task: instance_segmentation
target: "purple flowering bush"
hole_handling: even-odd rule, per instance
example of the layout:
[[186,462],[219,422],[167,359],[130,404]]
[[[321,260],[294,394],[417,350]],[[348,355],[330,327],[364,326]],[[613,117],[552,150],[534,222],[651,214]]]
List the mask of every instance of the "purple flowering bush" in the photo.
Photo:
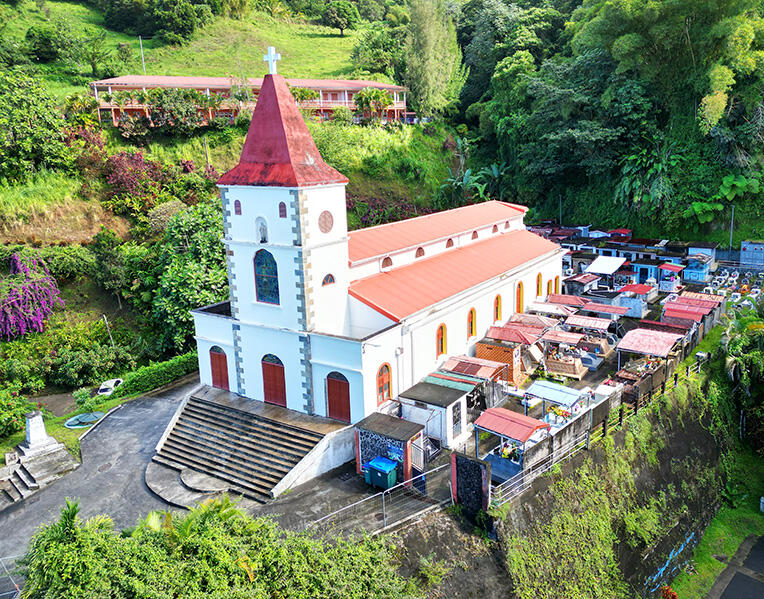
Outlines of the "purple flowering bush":
[[10,274],[0,280],[0,340],[10,340],[22,336],[29,332],[42,332],[45,326],[45,322],[56,306],[63,307],[64,303],[62,299],[55,279],[50,273],[43,260],[33,256],[22,257],[18,254],[13,254],[10,259]]

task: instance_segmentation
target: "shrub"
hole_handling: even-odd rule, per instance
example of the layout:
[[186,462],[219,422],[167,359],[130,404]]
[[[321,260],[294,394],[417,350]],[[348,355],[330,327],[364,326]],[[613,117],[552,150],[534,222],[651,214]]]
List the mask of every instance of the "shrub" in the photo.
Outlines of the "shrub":
[[0,246],[0,263],[9,261],[12,255],[17,254],[21,260],[27,261],[36,258],[43,261],[52,276],[59,280],[71,280],[80,275],[92,276],[95,265],[95,259],[93,255],[87,248],[75,245],[61,246],[44,246],[37,248],[21,245],[11,245],[7,246]]
[[33,410],[36,407],[19,394],[18,386],[9,386],[5,387],[0,387],[0,439],[7,437],[9,435],[24,429],[25,425],[25,414]]
[[352,111],[348,108],[344,106],[338,106],[334,111],[332,115],[331,122],[340,125],[349,125],[353,123],[353,115]]
[[149,229],[152,234],[157,234],[165,231],[172,217],[185,208],[185,204],[179,200],[172,200],[157,206],[149,211],[148,215],[149,225]]
[[24,257],[14,254],[10,260],[10,275],[0,280],[0,338],[8,340],[25,335],[28,332],[38,332],[43,330],[45,322],[56,306],[63,306],[58,286],[42,260],[37,257]]
[[111,397],[123,397],[134,394],[147,392],[172,382],[198,369],[197,351],[193,351],[177,356],[166,361],[154,363],[141,367],[125,376],[123,384],[114,391]]
[[127,348],[119,345],[115,345],[94,343],[88,347],[76,349],[65,347],[58,351],[53,361],[53,367],[49,379],[54,384],[66,387],[73,387],[98,383],[108,378],[113,374],[135,367],[135,360]]

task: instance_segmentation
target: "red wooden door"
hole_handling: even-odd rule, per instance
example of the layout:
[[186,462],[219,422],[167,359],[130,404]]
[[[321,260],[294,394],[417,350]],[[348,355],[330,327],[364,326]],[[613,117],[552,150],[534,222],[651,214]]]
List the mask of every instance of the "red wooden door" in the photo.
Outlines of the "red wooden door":
[[332,377],[330,374],[327,378],[328,412],[329,419],[330,418],[339,420],[350,423],[350,405],[349,382],[344,378]]
[[226,354],[218,348],[212,348],[210,351],[210,360],[212,376],[212,385],[217,388],[229,390],[227,362]]
[[286,398],[284,365],[263,361],[262,365],[264,392],[264,398],[265,402],[285,407],[287,402]]

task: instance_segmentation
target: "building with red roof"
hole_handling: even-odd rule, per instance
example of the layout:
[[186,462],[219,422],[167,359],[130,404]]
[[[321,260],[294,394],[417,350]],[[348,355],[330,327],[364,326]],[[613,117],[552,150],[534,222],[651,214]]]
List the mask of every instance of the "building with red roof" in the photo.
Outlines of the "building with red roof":
[[[201,380],[204,385],[227,389],[245,399],[260,401],[316,416],[351,423],[359,422],[440,367],[452,355],[470,355],[486,331],[560,289],[562,248],[526,230],[523,220],[527,208],[505,202],[491,201],[348,233],[345,196],[346,177],[322,159],[284,78],[272,72],[264,77],[239,163],[219,178],[231,300],[193,310]],[[516,322],[509,327],[524,334],[544,331],[530,323]]]
[[[146,116],[147,107],[138,92],[148,92],[155,89],[193,90],[204,95],[218,98],[220,102],[216,108],[208,109],[200,106],[200,114],[206,118],[224,117],[235,118],[243,109],[251,110],[255,105],[265,82],[265,78],[248,78],[245,84],[242,79],[231,77],[185,76],[124,75],[90,82],[91,93],[99,102],[99,120],[105,116],[110,117],[115,127],[122,116]],[[336,108],[345,107],[356,111],[355,96],[360,90],[371,87],[385,91],[391,96],[391,104],[384,110],[383,119],[398,120],[406,116],[406,87],[368,80],[317,79],[289,78],[285,81],[290,88],[301,88],[313,91],[316,97],[299,102],[302,109],[309,109],[322,118],[330,118]],[[117,101],[115,94],[128,91],[131,97],[127,103]],[[245,97],[235,97],[237,91]]]

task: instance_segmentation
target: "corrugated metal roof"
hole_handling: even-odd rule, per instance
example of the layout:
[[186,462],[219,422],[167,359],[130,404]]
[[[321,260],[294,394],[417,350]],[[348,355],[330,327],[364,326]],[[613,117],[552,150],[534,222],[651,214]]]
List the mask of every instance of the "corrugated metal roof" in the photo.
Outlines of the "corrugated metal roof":
[[418,434],[424,429],[423,425],[412,422],[388,415],[381,412],[374,412],[355,425],[356,428],[371,431],[387,437],[401,441],[408,441]]
[[533,382],[529,388],[525,391],[525,395],[531,395],[567,408],[571,408],[583,397],[587,395],[587,391],[580,390],[544,380],[538,380]]
[[519,413],[502,408],[489,408],[480,415],[474,424],[478,427],[501,435],[505,437],[524,443],[538,430],[551,428],[549,424],[524,415]]
[[673,309],[669,308],[664,310],[663,315],[664,318],[677,318],[686,320],[690,320],[694,322],[698,323],[702,321],[704,316],[700,313],[678,309]]
[[522,313],[515,313],[509,319],[508,323],[518,323],[527,326],[543,328],[548,328],[556,326],[559,322],[555,319],[534,314]]
[[599,330],[607,330],[612,322],[612,320],[593,317],[584,316],[576,314],[568,317],[565,322],[566,325],[579,328]]
[[542,341],[546,341],[552,343],[564,343],[570,345],[576,345],[584,338],[584,334],[555,330],[549,330],[544,333],[541,338]]
[[439,239],[446,239],[484,227],[498,224],[502,232],[506,222],[527,212],[527,207],[496,201],[489,201],[463,207],[349,232],[349,261],[353,263],[379,256],[384,256],[408,248],[414,248]]
[[630,284],[623,287],[618,291],[625,292],[633,292],[639,295],[645,295],[652,291],[653,287],[645,284]]
[[621,339],[617,346],[618,350],[660,357],[666,357],[670,352],[682,335],[678,334],[661,331],[638,328],[630,331]]
[[607,314],[620,315],[620,316],[624,315],[628,312],[629,308],[620,306],[613,306],[613,305],[590,302],[582,307],[582,310],[599,313]]
[[476,386],[476,382],[471,382],[455,380],[443,377],[434,373],[427,376],[422,380],[427,383],[455,390],[457,390],[463,394],[471,392]]
[[487,338],[521,344],[529,345],[537,342],[543,332],[543,328],[528,327],[520,325],[518,326],[512,326],[509,324],[504,326],[490,326],[486,335]]
[[547,302],[534,302],[528,305],[527,310],[535,312],[539,312],[543,314],[551,314],[559,316],[568,316],[576,313],[576,309],[566,305]]
[[672,263],[664,263],[659,266],[659,269],[665,270],[677,273],[682,271],[685,267],[685,266]]
[[716,307],[709,302],[703,302],[703,304],[699,305],[677,301],[678,302],[668,302],[664,305],[664,309],[676,310],[695,313],[705,315],[710,314]]
[[725,301],[725,297],[720,295],[716,295],[696,292],[684,291],[678,297],[683,298],[706,301],[712,302],[717,305],[718,305]]
[[392,320],[399,321],[419,311],[514,269],[530,261],[558,250],[559,246],[525,230],[519,230],[486,239],[427,258],[420,259],[413,263],[352,282],[349,288],[349,294]]
[[559,304],[578,307],[582,306],[591,301],[580,296],[561,294],[549,294],[547,301],[548,303]]
[[604,256],[598,256],[585,270],[585,272],[590,273],[606,275],[611,275],[627,263],[627,259],[622,257]]

